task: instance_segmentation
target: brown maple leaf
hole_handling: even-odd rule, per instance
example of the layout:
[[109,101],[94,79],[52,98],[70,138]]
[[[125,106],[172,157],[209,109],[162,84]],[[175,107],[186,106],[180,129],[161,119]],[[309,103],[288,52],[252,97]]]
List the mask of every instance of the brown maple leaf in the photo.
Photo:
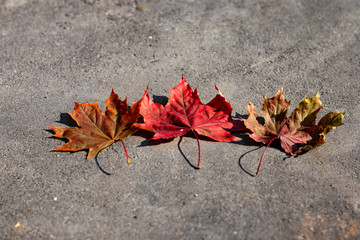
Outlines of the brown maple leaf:
[[308,99],[305,97],[295,110],[291,114],[289,117],[285,116],[290,105],[290,101],[286,101],[282,87],[275,95],[273,98],[269,99],[264,96],[262,108],[262,115],[265,121],[265,125],[261,125],[257,120],[257,114],[254,105],[250,102],[248,106],[248,119],[244,120],[244,125],[253,133],[247,133],[251,138],[258,142],[261,142],[267,145],[259,164],[256,175],[259,172],[262,161],[267,149],[273,140],[280,139],[281,147],[288,153],[292,155],[297,154],[305,150],[309,150],[325,143],[325,135],[338,126],[343,125],[342,120],[345,113],[335,112],[331,112],[321,118],[318,124],[316,124],[316,118],[318,113],[323,107],[321,102],[319,93],[314,97]]
[[55,132],[52,136],[59,138],[65,138],[69,140],[67,143],[52,150],[55,151],[71,151],[71,152],[89,149],[88,158],[94,157],[113,143],[117,141],[121,141],[124,147],[128,164],[130,163],[125,145],[123,141],[124,138],[135,133],[139,129],[133,124],[138,121],[141,102],[141,100],[133,104],[129,110],[126,98],[123,102],[113,90],[110,96],[106,101],[106,109],[105,114],[101,111],[96,102],[89,104],[85,102],[81,104],[76,102],[73,113],[69,113],[72,118],[77,122],[78,127],[49,127]]
[[[198,165],[200,169],[200,143],[196,133],[200,134],[221,142],[231,142],[239,139],[230,134],[230,129],[240,130],[245,128],[241,120],[234,121],[230,115],[232,110],[230,103],[229,104],[219,91],[218,95],[206,105],[202,104],[197,93],[197,88],[194,92],[186,81],[184,75],[179,83],[175,88],[171,89],[168,102],[165,107],[158,103],[154,103],[149,96],[146,90],[143,96],[143,100],[140,112],[144,119],[144,124],[137,124],[140,128],[155,132],[153,139],[167,139],[185,135],[187,132],[192,131],[197,140],[199,152]],[[218,90],[216,85],[214,89]]]

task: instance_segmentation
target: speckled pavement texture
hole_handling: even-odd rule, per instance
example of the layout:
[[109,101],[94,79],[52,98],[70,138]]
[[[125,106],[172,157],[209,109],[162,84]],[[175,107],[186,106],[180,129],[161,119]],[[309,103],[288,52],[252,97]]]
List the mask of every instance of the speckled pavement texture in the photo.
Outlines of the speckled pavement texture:
[[[0,155],[0,239],[299,239],[360,239],[360,233],[360,133],[360,78],[360,4],[358,0],[243,1],[193,0],[182,1],[48,0],[0,0]],[[320,91],[322,103],[327,107],[321,111],[320,117],[330,111],[346,111],[344,125],[327,135],[326,144],[297,157],[290,157],[275,144],[268,151],[258,177],[253,176],[264,148],[246,138],[234,143],[222,143],[201,139],[202,168],[198,171],[190,166],[197,163],[197,140],[191,136],[155,144],[140,134],[124,139],[132,164],[126,163],[123,147],[120,143],[114,144],[96,158],[86,159],[86,151],[67,153],[50,151],[65,142],[51,137],[48,126],[65,126],[72,123],[66,113],[73,111],[74,102],[92,102],[97,100],[102,110],[112,88],[123,99],[127,96],[130,103],[139,100],[148,85],[150,95],[155,101],[165,103],[170,89],[178,84],[183,73],[191,86],[198,89],[201,100],[206,103],[216,95],[214,83],[232,104],[234,117],[246,116],[248,100],[260,109],[263,95],[271,97],[283,86],[286,99],[292,99],[291,111],[305,95],[311,97]]]

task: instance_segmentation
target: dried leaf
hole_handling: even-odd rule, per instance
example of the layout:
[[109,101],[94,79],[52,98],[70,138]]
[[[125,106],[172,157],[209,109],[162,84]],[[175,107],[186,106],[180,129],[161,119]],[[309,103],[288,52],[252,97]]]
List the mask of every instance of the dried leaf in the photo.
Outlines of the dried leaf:
[[[249,116],[244,122],[245,126],[251,131],[248,135],[257,142],[261,142],[268,145],[264,152],[263,156],[271,142],[279,138],[282,148],[288,153],[292,155],[302,152],[304,150],[309,150],[325,143],[325,135],[332,130],[341,125],[343,125],[342,120],[345,113],[331,112],[326,115],[316,125],[316,118],[318,113],[323,107],[321,102],[319,93],[314,97],[308,99],[305,97],[295,110],[291,113],[290,117],[285,116],[290,105],[290,101],[286,101],[282,88],[270,99],[264,97],[262,108],[262,115],[265,121],[265,125],[261,125],[257,120],[257,115],[255,107],[249,102],[248,110]],[[261,164],[263,158],[262,156],[257,173],[258,174]]]
[[132,107],[128,110],[127,100],[122,101],[113,90],[110,96],[106,101],[106,109],[105,114],[101,111],[96,102],[89,104],[85,102],[81,104],[76,102],[74,110],[70,115],[77,123],[78,127],[49,127],[55,132],[52,136],[59,138],[65,138],[69,140],[67,143],[52,150],[55,151],[71,151],[71,152],[89,149],[88,158],[94,157],[113,143],[117,141],[121,141],[124,147],[128,163],[130,163],[128,157],[126,149],[123,140],[126,137],[135,133],[139,129],[133,124],[138,121],[141,102],[141,100],[132,105]]

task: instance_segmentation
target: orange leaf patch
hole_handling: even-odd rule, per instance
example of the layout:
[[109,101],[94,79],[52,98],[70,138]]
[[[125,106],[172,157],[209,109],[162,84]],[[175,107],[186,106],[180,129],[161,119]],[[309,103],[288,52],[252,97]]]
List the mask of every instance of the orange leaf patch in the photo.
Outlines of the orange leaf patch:
[[85,102],[82,104],[75,102],[74,112],[69,115],[77,122],[78,127],[49,127],[55,132],[52,136],[59,138],[65,138],[70,141],[54,149],[54,151],[70,151],[72,152],[89,149],[88,158],[94,157],[113,143],[117,141],[121,141],[124,147],[128,163],[130,163],[123,139],[135,133],[139,128],[132,124],[138,121],[141,102],[141,100],[132,105],[130,109],[128,109],[127,100],[121,101],[117,94],[115,94],[113,90],[110,96],[106,101],[106,107],[105,114],[101,111],[96,101],[90,104]]

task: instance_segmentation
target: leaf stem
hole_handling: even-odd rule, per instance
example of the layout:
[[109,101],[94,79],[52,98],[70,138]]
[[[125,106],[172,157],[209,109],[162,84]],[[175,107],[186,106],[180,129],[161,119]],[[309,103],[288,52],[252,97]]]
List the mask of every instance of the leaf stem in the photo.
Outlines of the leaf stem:
[[197,168],[200,169],[200,159],[201,157],[200,144],[198,136],[194,130],[191,131],[194,133],[194,134],[197,140],[198,146],[198,164]]
[[127,163],[130,164],[130,163],[127,151],[126,147],[123,141],[123,140],[120,139],[121,142],[124,148],[127,160]]
[[264,151],[258,166],[256,174],[257,176],[258,174],[259,173],[262,162],[263,159],[267,150],[270,145],[274,140],[280,138],[278,137],[274,137],[274,139],[273,137],[267,145]]

